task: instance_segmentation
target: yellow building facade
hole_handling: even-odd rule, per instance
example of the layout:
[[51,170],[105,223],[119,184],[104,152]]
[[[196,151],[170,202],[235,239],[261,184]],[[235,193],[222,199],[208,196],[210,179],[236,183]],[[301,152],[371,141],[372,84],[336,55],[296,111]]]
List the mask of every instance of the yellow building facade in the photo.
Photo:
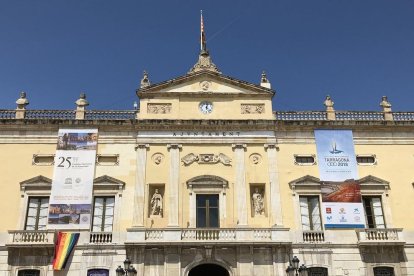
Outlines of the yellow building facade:
[[[414,112],[393,112],[387,98],[383,97],[380,112],[335,112],[332,98],[326,97],[324,111],[306,112],[284,112],[271,110],[275,93],[264,72],[257,85],[223,75],[213,63],[208,52],[203,49],[196,64],[183,76],[153,85],[145,72],[137,93],[140,104],[137,110],[122,111],[88,110],[84,95],[77,101],[75,110],[30,110],[24,92],[17,102],[16,110],[0,110],[0,150],[4,164],[0,168],[2,180],[0,238],[0,275],[117,275],[116,268],[128,257],[132,267],[129,275],[193,276],[198,275],[236,276],[259,275],[287,275],[286,270],[295,265],[294,255],[308,268],[297,275],[414,275],[414,216],[410,213],[413,194],[414,140]],[[57,231],[48,228],[47,212],[52,185],[58,129],[97,129],[99,133],[93,189],[93,220],[88,230],[79,230],[80,237],[63,271],[53,271],[52,264]],[[364,229],[325,229],[321,213],[321,181],[319,177],[315,136],[315,129],[352,130],[358,167],[359,182],[366,216],[366,224]]]

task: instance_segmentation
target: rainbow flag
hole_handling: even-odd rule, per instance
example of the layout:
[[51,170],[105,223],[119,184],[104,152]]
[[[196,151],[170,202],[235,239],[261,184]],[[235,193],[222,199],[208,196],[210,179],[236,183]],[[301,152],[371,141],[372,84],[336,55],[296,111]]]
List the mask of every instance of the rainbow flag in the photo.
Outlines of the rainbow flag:
[[80,233],[62,232],[58,232],[58,237],[55,246],[55,252],[53,262],[53,269],[56,270],[60,270],[64,269],[68,259],[76,244],[79,238]]

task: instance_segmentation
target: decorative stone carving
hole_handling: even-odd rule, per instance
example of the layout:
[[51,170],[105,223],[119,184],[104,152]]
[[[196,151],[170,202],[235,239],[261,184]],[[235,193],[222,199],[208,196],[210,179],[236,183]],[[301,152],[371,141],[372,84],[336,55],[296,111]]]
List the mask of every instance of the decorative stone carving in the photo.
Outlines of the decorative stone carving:
[[169,103],[162,104],[158,103],[148,103],[147,108],[147,113],[152,114],[166,114],[171,113],[172,105]]
[[251,154],[249,158],[252,163],[256,165],[260,163],[262,159],[261,155],[257,153],[252,153],[254,154]]
[[151,199],[150,206],[151,204],[151,213],[150,211],[151,216],[162,216],[163,210],[163,200],[162,196],[159,192],[159,190],[160,189],[156,188]]
[[252,196],[252,203],[254,214],[254,216],[263,215],[264,213],[264,198],[262,193],[260,193],[259,188],[255,188],[255,189]]
[[164,159],[164,155],[161,153],[156,153],[154,154],[153,154],[151,158],[153,162],[157,165],[159,165]]
[[260,114],[264,113],[265,109],[265,108],[264,104],[241,104],[241,113],[244,114]]
[[181,159],[181,160],[184,164],[185,165],[187,166],[199,160],[199,157],[193,153],[190,153],[188,154],[182,158]]
[[199,85],[200,85],[201,89],[204,91],[208,91],[210,87],[211,83],[210,81],[201,81]]
[[143,78],[141,79],[140,88],[144,88],[150,86],[150,81],[148,75],[148,74],[145,70],[143,73]]
[[225,165],[231,165],[231,158],[222,153],[217,154],[219,155],[211,154],[201,154],[197,155],[193,153],[190,153],[185,156],[181,158],[181,161],[187,166],[195,162],[199,163],[200,164],[212,164],[221,163]]
[[205,71],[204,70],[213,72],[218,73],[220,73],[219,69],[217,67],[212,61],[208,51],[206,50],[202,50],[199,56],[199,58],[197,62],[189,72],[189,74],[194,73],[201,71]]

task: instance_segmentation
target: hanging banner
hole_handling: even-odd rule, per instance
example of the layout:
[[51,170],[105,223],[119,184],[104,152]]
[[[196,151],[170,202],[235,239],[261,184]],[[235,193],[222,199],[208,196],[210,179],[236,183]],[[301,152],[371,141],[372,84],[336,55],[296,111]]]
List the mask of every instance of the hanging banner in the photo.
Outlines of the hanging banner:
[[320,178],[323,181],[343,181],[349,179],[358,179],[356,157],[354,151],[353,136],[351,130],[315,130],[315,135],[317,151],[318,163]]
[[79,238],[80,234],[81,233],[69,233],[59,232],[56,240],[54,258],[52,263],[54,271],[55,270],[62,270],[64,269],[69,258]]
[[358,177],[356,157],[354,147],[352,130],[315,130],[315,135],[321,184],[322,202],[322,213],[325,223],[325,228],[365,228],[365,218],[361,196],[360,185],[355,181]]
[[58,142],[57,149],[54,161],[54,171],[51,194],[49,205],[48,225],[48,229],[89,229],[91,221],[93,181],[94,176],[97,140],[97,129],[60,129],[58,135]]
[[322,182],[321,185],[323,215],[325,220],[325,228],[365,228],[365,219],[361,197],[360,184],[352,180],[351,181],[341,182]]

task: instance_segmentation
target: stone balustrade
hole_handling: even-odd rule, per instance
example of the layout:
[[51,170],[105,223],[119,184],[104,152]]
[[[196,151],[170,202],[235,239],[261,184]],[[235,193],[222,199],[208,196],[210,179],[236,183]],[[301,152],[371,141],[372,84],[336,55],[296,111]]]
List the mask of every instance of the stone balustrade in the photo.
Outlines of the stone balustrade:
[[20,230],[12,230],[8,231],[9,235],[9,240],[7,246],[31,246],[35,245],[44,246],[53,246],[55,241],[55,232],[46,230],[42,231]]
[[90,236],[89,241],[90,244],[112,244],[112,232],[90,232]]
[[267,242],[290,243],[289,232],[289,228],[190,228],[183,229],[179,228],[159,229],[149,229],[129,228],[127,234],[127,241],[124,243],[130,243],[179,242],[220,242]]
[[374,244],[372,243],[379,244],[405,244],[402,234],[402,228],[374,228],[372,229],[364,229],[356,230],[357,232],[358,240],[359,244]]
[[[275,120],[282,121],[324,121],[328,120],[327,111],[276,111],[273,112]],[[137,114],[139,114],[139,110],[86,110],[84,119],[89,120],[131,120],[136,119]],[[384,112],[372,111],[334,111],[336,121],[384,121],[386,120]],[[23,110],[25,119],[49,119],[72,120],[76,119],[75,110],[29,110]],[[388,114],[392,115],[393,121],[414,121],[414,112],[391,112]],[[0,119],[16,119],[17,115],[15,110],[0,110]]]
[[325,236],[324,231],[320,231],[310,230],[308,231],[303,231],[302,236],[303,234],[303,241],[307,243],[318,243],[325,242]]

